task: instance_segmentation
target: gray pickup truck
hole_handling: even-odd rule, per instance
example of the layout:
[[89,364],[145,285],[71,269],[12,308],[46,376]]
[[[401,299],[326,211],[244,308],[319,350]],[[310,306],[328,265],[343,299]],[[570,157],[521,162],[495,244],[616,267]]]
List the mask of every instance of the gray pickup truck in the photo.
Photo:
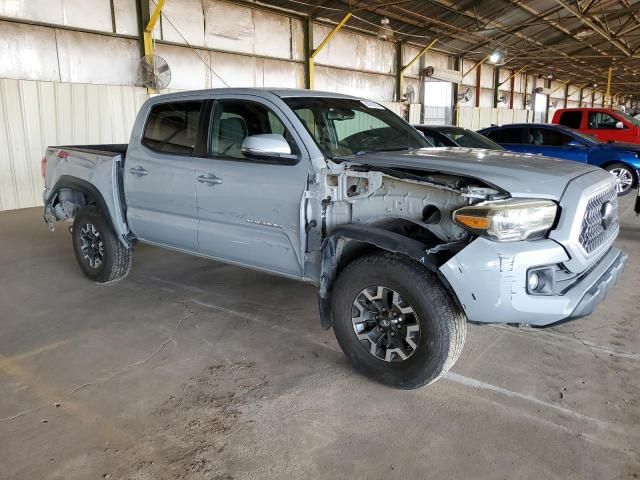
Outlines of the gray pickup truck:
[[372,101],[344,95],[300,90],[219,89],[154,96],[140,110],[128,145],[59,146],[47,148],[45,160],[44,218],[52,229],[56,220],[73,220],[72,237],[76,259],[87,278],[102,283],[123,279],[131,269],[133,248],[138,241],[317,284],[321,326],[334,329],[339,344],[356,369],[381,382],[400,388],[413,388],[432,383],[456,363],[466,338],[466,322],[524,324],[544,326],[590,314],[621,274],[627,256],[612,245],[619,231],[615,178],[603,170],[577,163],[491,150],[460,148],[433,148],[420,133],[389,110]]

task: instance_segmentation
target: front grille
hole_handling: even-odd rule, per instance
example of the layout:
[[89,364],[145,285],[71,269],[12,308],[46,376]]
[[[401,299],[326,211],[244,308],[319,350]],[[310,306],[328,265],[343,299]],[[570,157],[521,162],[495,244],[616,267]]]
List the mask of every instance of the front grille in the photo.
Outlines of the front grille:
[[[614,185],[593,195],[588,201],[580,232],[579,239],[580,244],[587,254],[589,254],[596,250],[604,244],[610,242],[617,233],[619,228],[618,213],[618,200],[616,186]],[[607,202],[611,204],[613,209],[612,216],[608,225],[605,220],[605,211]]]

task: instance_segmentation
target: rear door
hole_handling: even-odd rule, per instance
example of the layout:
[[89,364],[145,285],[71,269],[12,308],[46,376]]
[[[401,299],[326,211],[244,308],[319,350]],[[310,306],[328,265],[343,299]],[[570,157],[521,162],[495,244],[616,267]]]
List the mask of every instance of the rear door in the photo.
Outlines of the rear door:
[[578,130],[582,129],[582,122],[583,110],[565,110],[560,113],[559,118],[557,124],[573,129]]
[[142,130],[142,139],[132,139],[126,159],[124,172],[128,222],[132,231],[143,241],[189,251],[197,250],[197,226],[198,220],[196,206],[195,177],[196,162],[195,153],[204,101],[179,101],[152,105]]
[[[296,277],[302,276],[303,253],[301,225],[303,196],[307,186],[309,167],[308,156],[288,119],[276,105],[265,99],[249,95],[237,96],[216,95],[210,110],[207,149],[206,154],[196,160],[196,190],[199,216],[198,239],[200,252],[215,258]],[[281,134],[287,139],[293,152],[298,155],[298,160],[282,159],[258,160],[246,157],[240,149],[246,136],[257,134]]]
[[563,132],[553,128],[549,128],[533,126],[528,128],[528,135],[529,141],[526,147],[526,152],[546,156],[587,163],[588,157],[589,149],[585,143]]

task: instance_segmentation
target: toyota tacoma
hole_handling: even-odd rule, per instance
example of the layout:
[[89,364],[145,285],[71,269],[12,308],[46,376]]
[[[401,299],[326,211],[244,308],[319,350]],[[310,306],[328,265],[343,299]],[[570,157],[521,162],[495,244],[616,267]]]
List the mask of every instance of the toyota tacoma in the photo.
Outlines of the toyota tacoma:
[[130,272],[135,244],[141,242],[308,282],[318,286],[319,317],[323,328],[332,328],[346,356],[357,370],[382,383],[405,389],[430,384],[450,369],[461,354],[468,322],[522,324],[541,327],[589,315],[620,276],[627,256],[613,245],[619,230],[615,178],[603,170],[583,164],[487,149],[434,148],[417,130],[378,103],[350,96],[302,90],[215,89],[155,96],[142,106],[127,145],[49,146],[43,159],[45,220],[52,229],[56,221],[70,220],[74,253],[81,269],[90,280],[105,283],[122,279]]

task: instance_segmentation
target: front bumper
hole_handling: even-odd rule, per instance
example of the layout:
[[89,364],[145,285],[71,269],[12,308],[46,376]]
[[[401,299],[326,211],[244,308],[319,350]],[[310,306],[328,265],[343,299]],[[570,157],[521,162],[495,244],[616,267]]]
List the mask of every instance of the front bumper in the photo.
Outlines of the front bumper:
[[449,283],[470,321],[482,323],[512,323],[545,326],[591,314],[617,281],[623,270],[627,255],[619,249],[612,247],[560,294],[548,295],[531,295],[526,290],[527,271],[534,267],[561,264],[569,260],[566,251],[557,243],[550,239],[528,242],[500,243],[478,238],[442,266],[440,270]]

